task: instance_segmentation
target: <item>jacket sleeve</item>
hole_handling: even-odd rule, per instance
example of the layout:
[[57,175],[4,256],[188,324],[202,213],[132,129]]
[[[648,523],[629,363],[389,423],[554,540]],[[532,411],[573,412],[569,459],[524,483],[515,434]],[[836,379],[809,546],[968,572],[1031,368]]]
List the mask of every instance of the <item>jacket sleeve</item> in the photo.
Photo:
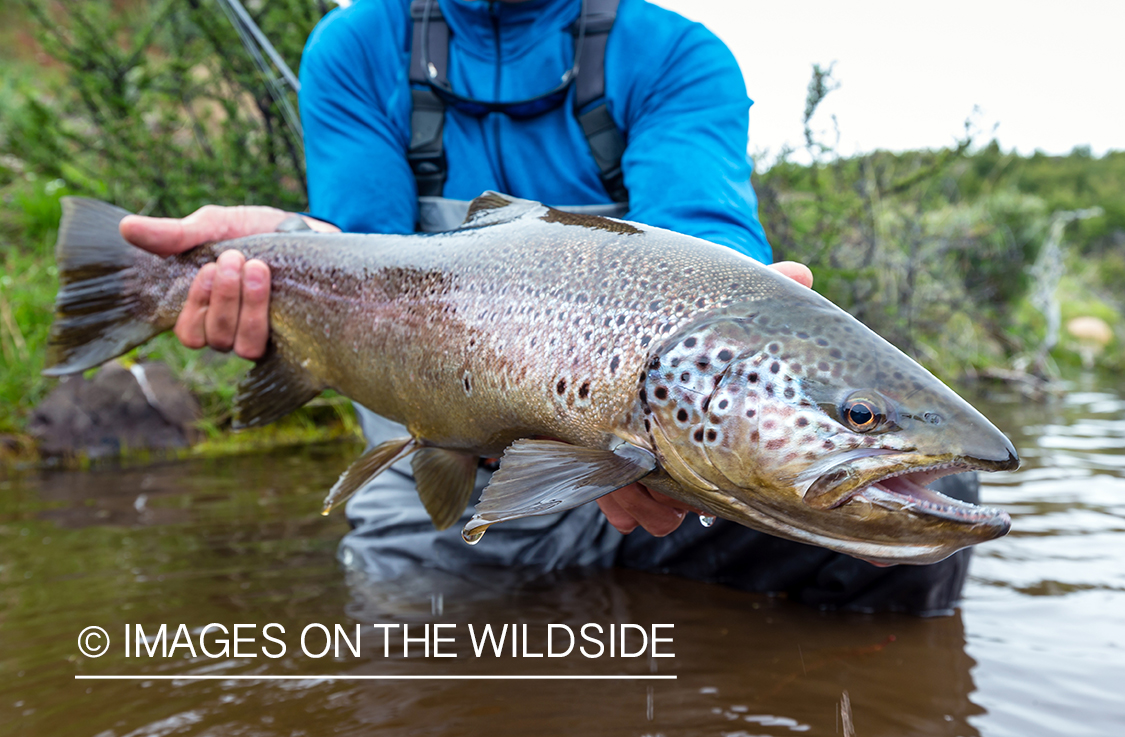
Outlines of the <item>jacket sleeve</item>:
[[409,26],[402,3],[364,3],[332,11],[314,30],[305,47],[300,70],[300,111],[304,132],[310,212],[351,232],[412,233],[417,215],[416,184],[405,155],[408,146],[410,103],[406,74],[409,57]]
[[607,89],[611,91],[611,112],[628,137],[622,164],[630,199],[629,219],[693,235],[730,247],[767,264],[773,257],[757,215],[757,201],[750,180],[753,165],[747,154],[749,101],[740,69],[728,48],[706,28],[655,6],[637,2],[623,2],[607,47]]

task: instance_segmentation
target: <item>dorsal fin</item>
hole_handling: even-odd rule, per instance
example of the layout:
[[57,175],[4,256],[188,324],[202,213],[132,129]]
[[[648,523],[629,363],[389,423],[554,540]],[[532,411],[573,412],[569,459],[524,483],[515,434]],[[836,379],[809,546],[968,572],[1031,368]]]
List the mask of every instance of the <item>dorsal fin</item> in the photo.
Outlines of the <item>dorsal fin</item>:
[[513,221],[534,210],[546,209],[541,203],[521,199],[491,191],[486,191],[472,201],[469,206],[468,213],[460,228],[473,228]]

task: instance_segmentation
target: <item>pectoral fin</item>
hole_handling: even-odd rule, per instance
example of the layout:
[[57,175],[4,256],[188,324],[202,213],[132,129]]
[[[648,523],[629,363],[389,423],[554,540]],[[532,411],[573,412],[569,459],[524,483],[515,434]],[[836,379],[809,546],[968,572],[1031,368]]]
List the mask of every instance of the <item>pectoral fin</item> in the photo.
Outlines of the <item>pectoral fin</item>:
[[476,514],[465,527],[462,534],[467,541],[475,542],[491,524],[508,520],[563,511],[577,507],[643,478],[655,468],[656,460],[651,452],[625,442],[613,450],[599,450],[548,440],[521,440],[512,444],[503,455],[500,466],[476,507]]
[[445,530],[459,519],[467,506],[474,488],[479,461],[476,455],[437,448],[423,448],[412,457],[412,465],[419,495],[437,530]]
[[334,506],[344,501],[369,480],[385,470],[394,463],[417,449],[417,443],[412,437],[388,440],[372,448],[349,466],[329,492],[324,502],[322,514],[327,515]]

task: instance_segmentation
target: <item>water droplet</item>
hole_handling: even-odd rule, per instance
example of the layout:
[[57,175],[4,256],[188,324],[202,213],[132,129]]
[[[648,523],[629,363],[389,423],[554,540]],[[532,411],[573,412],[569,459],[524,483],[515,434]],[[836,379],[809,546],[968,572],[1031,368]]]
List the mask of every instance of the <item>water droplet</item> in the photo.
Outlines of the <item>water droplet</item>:
[[483,527],[471,530],[466,527],[462,532],[462,537],[465,542],[470,545],[477,545],[483,537],[488,527]]
[[708,528],[714,524],[716,517],[712,515],[704,515],[700,514],[699,519],[700,523],[703,527]]

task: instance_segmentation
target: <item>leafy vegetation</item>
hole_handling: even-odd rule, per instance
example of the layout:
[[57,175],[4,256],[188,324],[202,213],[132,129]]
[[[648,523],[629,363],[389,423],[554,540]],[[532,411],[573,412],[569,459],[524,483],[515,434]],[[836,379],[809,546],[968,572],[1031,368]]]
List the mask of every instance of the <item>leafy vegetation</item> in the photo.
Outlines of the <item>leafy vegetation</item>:
[[[1071,219],[1070,213],[1095,207],[1062,231],[1061,263],[1055,268],[1059,289],[1047,296],[1062,302],[1063,319],[1088,314],[1119,326],[1125,310],[1121,286],[1125,283],[1125,152],[1093,159],[1088,149],[1077,149],[1065,157],[1004,153],[995,141],[974,151],[970,122],[960,144],[947,150],[898,153],[879,151],[855,157],[840,157],[813,133],[812,121],[821,100],[835,88],[830,71],[815,67],[805,112],[807,166],[793,163],[787,151],[756,181],[763,221],[778,258],[807,262],[815,272],[817,289],[945,377],[957,376],[970,367],[981,368],[1012,362],[1026,366],[1044,339],[1044,318],[1031,301],[1033,290],[1043,291],[1033,275],[1053,222]],[[1125,351],[1118,339],[1102,362],[1110,368],[1125,366]],[[1066,363],[1077,362],[1076,344],[1068,339],[1055,353]]]

